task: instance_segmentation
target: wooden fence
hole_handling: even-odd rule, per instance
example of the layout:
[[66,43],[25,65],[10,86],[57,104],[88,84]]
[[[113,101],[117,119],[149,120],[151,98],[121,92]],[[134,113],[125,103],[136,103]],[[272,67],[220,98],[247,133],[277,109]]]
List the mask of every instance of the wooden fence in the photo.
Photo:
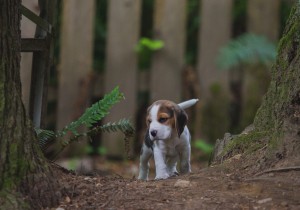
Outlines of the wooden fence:
[[[118,85],[127,98],[112,109],[110,115],[105,118],[105,122],[114,121],[129,116],[138,129],[136,146],[140,144],[145,126],[143,120],[147,104],[158,99],[167,99],[179,102],[188,97],[200,97],[203,106],[211,97],[211,87],[217,83],[226,96],[230,98],[230,79],[228,71],[219,71],[215,63],[216,57],[220,48],[232,38],[232,25],[233,19],[232,12],[234,5],[234,0],[202,0],[199,6],[199,12],[201,16],[196,47],[198,50],[197,61],[194,67],[185,66],[185,54],[187,39],[186,33],[187,21],[187,8],[188,0],[154,0],[153,25],[153,38],[164,41],[164,47],[153,55],[150,69],[146,72],[138,70],[138,55],[134,49],[140,38],[142,11],[143,0],[107,0],[108,6],[105,63],[105,71],[100,75],[94,73],[92,65],[93,57],[94,37],[94,17],[96,12],[94,0],[85,1],[79,0],[64,0],[62,4],[62,10],[60,34],[60,59],[58,68],[58,94],[54,91],[51,97],[57,98],[56,125],[58,130],[79,116],[90,103],[92,98],[99,98],[114,87]],[[56,1],[40,1],[41,14],[39,18],[23,7],[23,14],[38,25],[34,39],[22,39],[22,52],[34,52],[33,59],[29,112],[36,126],[44,127],[46,104],[48,75],[52,65],[53,51],[53,16],[56,11]],[[122,157],[124,153],[122,138],[119,134],[113,135],[102,134],[102,144],[107,150],[107,154],[112,157]],[[201,106],[192,112],[190,126],[195,138],[206,137],[201,128]],[[275,12],[263,17],[265,24],[274,23],[279,14]],[[278,36],[278,26],[274,26],[267,32],[261,31],[257,32],[272,37]],[[141,100],[148,103],[140,103],[139,92],[149,92],[148,100]],[[268,1],[255,0],[256,4],[269,5]],[[273,11],[279,11],[279,4],[273,4]],[[251,30],[255,32],[255,27],[258,23],[251,24]],[[264,10],[256,12],[263,14]]]

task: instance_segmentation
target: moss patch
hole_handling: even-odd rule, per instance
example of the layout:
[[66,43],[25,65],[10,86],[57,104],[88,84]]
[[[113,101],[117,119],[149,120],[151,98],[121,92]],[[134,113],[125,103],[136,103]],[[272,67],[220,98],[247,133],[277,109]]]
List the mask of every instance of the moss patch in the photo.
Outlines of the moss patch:
[[239,153],[247,152],[246,153],[254,151],[260,148],[264,143],[262,140],[268,136],[269,132],[265,131],[256,131],[254,130],[249,133],[245,134],[241,134],[233,138],[226,146],[223,152],[222,156],[229,155],[229,156]]

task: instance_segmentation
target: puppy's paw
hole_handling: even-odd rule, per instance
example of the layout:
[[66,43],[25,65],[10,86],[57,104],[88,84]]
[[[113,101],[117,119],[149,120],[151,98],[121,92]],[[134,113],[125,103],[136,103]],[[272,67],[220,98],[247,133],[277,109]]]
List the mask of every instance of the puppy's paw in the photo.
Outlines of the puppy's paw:
[[159,180],[166,179],[170,177],[169,174],[165,173],[165,174],[156,175],[155,180]]
[[144,181],[148,181],[148,177],[144,176],[138,176],[138,178],[136,179]]
[[172,177],[180,176],[179,175],[179,174],[176,170],[174,173],[173,171]]

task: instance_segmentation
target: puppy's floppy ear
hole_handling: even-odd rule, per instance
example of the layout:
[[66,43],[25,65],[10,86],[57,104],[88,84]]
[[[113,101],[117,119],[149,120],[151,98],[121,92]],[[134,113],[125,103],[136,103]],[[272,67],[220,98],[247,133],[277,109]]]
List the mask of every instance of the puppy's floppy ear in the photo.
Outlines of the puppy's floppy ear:
[[179,107],[176,106],[173,110],[174,111],[175,125],[178,135],[178,137],[180,137],[187,123],[188,117],[185,111]]

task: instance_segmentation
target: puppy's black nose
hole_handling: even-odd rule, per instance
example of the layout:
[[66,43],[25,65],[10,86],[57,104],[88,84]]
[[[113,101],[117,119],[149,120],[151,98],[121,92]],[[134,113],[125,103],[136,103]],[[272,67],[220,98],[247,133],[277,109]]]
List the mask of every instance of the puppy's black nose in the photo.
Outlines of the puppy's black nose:
[[155,137],[157,134],[157,130],[153,130],[150,132],[151,136]]

